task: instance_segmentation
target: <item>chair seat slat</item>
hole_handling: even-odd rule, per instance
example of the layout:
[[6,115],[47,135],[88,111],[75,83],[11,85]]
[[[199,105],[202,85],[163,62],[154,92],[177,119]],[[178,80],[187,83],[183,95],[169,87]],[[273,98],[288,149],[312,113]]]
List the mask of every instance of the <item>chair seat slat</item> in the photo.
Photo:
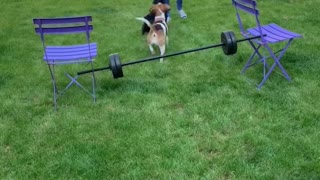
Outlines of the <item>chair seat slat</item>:
[[286,39],[290,39],[294,37],[290,35],[288,35],[277,30],[272,28],[268,25],[269,26],[263,26],[262,28],[262,32],[267,34],[271,36],[273,36],[279,39],[279,40]]
[[[270,34],[265,34],[267,35],[264,37],[264,41],[265,40],[268,42],[274,43],[279,41],[279,39],[276,39],[269,35]],[[260,34],[259,30],[255,28],[252,28],[247,30],[252,36],[260,36]],[[257,40],[256,42],[260,43],[261,45],[262,43],[262,42]]]
[[[92,51],[91,49],[89,53],[89,50],[84,51],[80,51],[64,52],[50,52],[48,53],[47,51],[46,55],[43,56],[51,57],[55,57],[66,56],[66,57],[70,56],[74,56],[81,55],[79,56],[86,54],[96,55],[97,51],[98,50],[94,49]],[[47,58],[50,59],[55,59],[53,58]]]
[[67,46],[51,46],[47,47],[43,59],[47,61],[50,60],[71,60],[96,57],[97,55],[97,47],[96,43],[91,43],[89,48],[88,44],[77,45]]
[[89,44],[74,45],[64,46],[48,46],[46,47],[46,51],[47,53],[62,52],[67,52],[80,51],[89,50],[89,46],[91,51],[92,50],[97,49],[97,44],[95,43],[91,43]]
[[54,65],[60,65],[71,64],[86,63],[93,62],[93,58],[92,60],[88,59],[83,59],[81,60],[45,60],[47,64]]
[[[267,42],[274,43],[287,40],[294,38],[301,37],[301,35],[294,33],[291,32],[273,23],[263,26],[261,26],[262,32],[262,33],[268,35],[265,37],[264,38]],[[248,29],[248,32],[254,36],[260,35],[260,31],[259,31],[258,27],[254,27],[256,28],[252,28]],[[262,43],[261,41],[260,43]]]
[[97,52],[91,52],[91,56],[89,53],[78,54],[74,55],[56,55],[46,56],[44,55],[43,59],[46,60],[73,60],[85,58],[95,57],[97,56]]
[[[76,55],[70,55],[66,56],[68,55],[62,56],[48,56],[48,60],[44,55],[44,60],[47,61],[57,61],[62,60],[66,61],[71,60],[78,60],[88,58],[92,57],[90,58],[93,58],[97,56],[96,51],[95,53],[91,53],[91,55],[90,57],[89,53],[80,54]],[[90,59],[86,60],[89,61],[90,61]]]
[[276,30],[277,30],[277,31],[290,36],[293,37],[302,37],[301,35],[288,30],[281,27],[274,23],[270,24],[269,25],[269,26]]

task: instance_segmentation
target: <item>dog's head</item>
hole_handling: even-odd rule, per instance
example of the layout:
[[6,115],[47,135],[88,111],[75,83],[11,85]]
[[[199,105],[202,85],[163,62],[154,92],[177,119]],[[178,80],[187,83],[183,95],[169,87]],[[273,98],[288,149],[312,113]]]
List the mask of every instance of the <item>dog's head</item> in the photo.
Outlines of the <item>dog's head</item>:
[[160,3],[153,5],[150,9],[150,13],[155,14],[157,16],[163,14],[161,13],[165,13],[169,11],[170,10],[170,6],[167,4]]

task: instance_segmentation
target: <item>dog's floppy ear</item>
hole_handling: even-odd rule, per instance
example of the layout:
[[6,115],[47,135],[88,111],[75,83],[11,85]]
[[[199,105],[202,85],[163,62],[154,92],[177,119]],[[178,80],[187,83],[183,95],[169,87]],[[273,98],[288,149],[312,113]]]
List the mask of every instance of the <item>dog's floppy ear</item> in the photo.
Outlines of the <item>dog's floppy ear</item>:
[[155,8],[156,6],[157,5],[152,5],[149,10],[150,13],[154,14],[155,13],[155,9],[157,8]]
[[165,4],[166,11],[172,10],[171,9],[171,7],[167,4]]
[[166,12],[170,10],[170,6],[167,4],[159,4],[159,6],[162,12]]

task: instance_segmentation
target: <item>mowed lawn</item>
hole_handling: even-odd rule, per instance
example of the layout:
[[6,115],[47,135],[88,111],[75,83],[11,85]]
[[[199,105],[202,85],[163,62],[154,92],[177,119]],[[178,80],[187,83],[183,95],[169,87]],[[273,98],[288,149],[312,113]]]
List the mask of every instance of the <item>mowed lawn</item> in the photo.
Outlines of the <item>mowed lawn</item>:
[[[0,179],[282,179],[320,179],[320,51],[319,14],[320,0],[280,0],[258,1],[261,12],[261,22],[265,24],[273,22],[303,35],[303,38],[295,40],[286,53],[281,62],[292,78],[291,83],[280,75],[278,67],[259,92],[254,85],[262,79],[262,67],[258,64],[247,71],[244,75],[239,73],[252,52],[248,43],[239,44],[238,53],[232,56],[225,56],[220,48],[212,49],[165,59],[164,64],[157,61],[124,67],[124,78],[114,80],[109,70],[97,72],[97,102],[93,102],[91,97],[76,86],[69,89],[65,95],[58,99],[58,111],[54,111],[52,89],[48,67],[42,60],[43,51],[40,38],[35,34],[32,19],[36,17],[56,17],[92,15],[94,30],[92,34],[92,40],[98,43],[98,55],[93,66],[100,67],[108,66],[108,54],[119,53],[123,62],[150,56],[145,37],[140,34],[141,22],[134,19],[145,15],[150,7],[152,1],[70,0],[65,1],[55,0],[38,1],[32,0],[0,0],[0,43]],[[189,17],[184,21],[177,15],[175,1],[171,0],[171,13],[172,19],[169,25],[169,41],[168,53],[219,43],[221,31],[232,30],[240,38],[239,28],[231,1],[218,1],[208,0],[194,1],[186,0],[183,6]],[[58,86],[62,88],[69,81],[57,66]],[[89,75],[82,75],[79,80],[89,88],[91,80]]]

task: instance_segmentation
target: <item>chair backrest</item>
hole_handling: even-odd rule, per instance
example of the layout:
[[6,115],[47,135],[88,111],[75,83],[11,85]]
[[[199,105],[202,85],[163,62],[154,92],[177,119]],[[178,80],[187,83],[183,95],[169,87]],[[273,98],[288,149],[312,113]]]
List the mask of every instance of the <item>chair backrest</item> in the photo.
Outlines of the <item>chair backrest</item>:
[[[52,60],[51,63],[55,61],[54,58],[58,58],[55,56],[58,56],[56,50],[52,50],[52,47],[59,47],[59,52],[60,52],[59,56],[64,56],[63,58],[75,59],[79,56],[74,56],[75,53],[82,54],[81,57],[85,57],[82,53],[87,53],[90,58],[92,57],[93,53],[96,48],[95,46],[91,47],[92,45],[90,42],[90,34],[93,29],[93,25],[89,24],[93,21],[91,16],[82,16],[80,17],[74,17],[52,18],[37,18],[33,19],[33,23],[35,26],[35,30],[36,34],[40,35],[44,51],[45,56],[44,60],[49,61],[47,60]],[[49,37],[45,39],[45,35],[64,35],[69,34],[75,38],[70,38],[66,39],[65,36],[59,37],[55,36]],[[86,38],[80,38],[71,34],[80,34],[80,33],[85,35]],[[84,41],[87,46],[80,46],[84,48],[76,48],[80,45],[84,45]],[[54,43],[54,46],[48,46],[47,43],[51,44]],[[69,45],[69,47],[62,47],[66,45]],[[60,49],[65,48],[65,51]],[[72,63],[69,60],[67,63]],[[78,57],[79,60],[83,58]],[[72,47],[73,44],[76,47]],[[50,55],[55,55],[54,57]],[[78,61],[71,61],[74,62]],[[66,54],[69,53],[69,55]]]
[[240,11],[241,11],[247,14],[254,16],[256,25],[259,29],[261,34],[262,34],[261,27],[259,19],[260,13],[258,9],[257,8],[257,4],[256,0],[232,0],[232,3],[236,10],[237,20],[242,34],[246,34],[246,30],[245,30],[243,22],[245,20],[241,19]]
[[93,29],[93,26],[88,23],[92,22],[92,17],[90,16],[84,16],[80,17],[75,17],[55,18],[37,18],[33,19],[33,22],[36,27],[35,28],[35,32],[40,35],[41,39],[44,44],[44,35],[49,34],[67,34],[82,33],[86,33],[86,35],[88,43],[89,43],[90,39],[90,33]]

